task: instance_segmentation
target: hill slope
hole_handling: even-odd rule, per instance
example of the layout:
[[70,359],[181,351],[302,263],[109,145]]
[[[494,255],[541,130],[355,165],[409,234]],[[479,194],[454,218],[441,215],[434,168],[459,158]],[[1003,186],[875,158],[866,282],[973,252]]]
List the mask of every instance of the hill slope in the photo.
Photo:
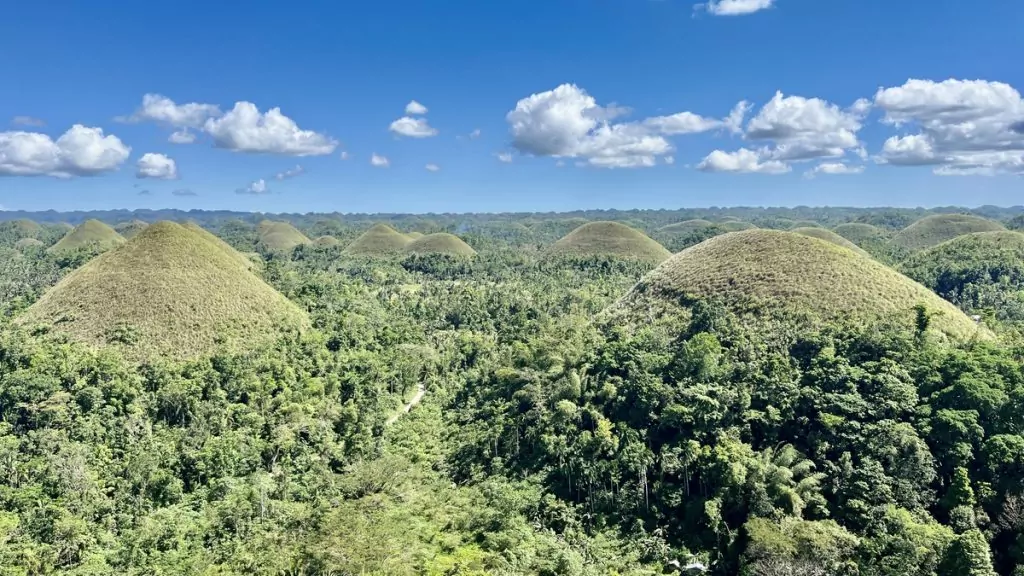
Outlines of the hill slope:
[[126,239],[131,239],[148,226],[148,223],[140,220],[132,220],[132,221],[119,224],[115,226],[115,230]]
[[922,303],[931,312],[940,312],[932,320],[932,327],[954,338],[965,339],[977,333],[977,326],[970,318],[923,286],[872,259],[816,239],[788,232],[761,230],[753,230],[718,236],[681,252],[645,276],[616,306],[639,317],[679,309],[679,299],[692,298],[719,299],[727,306],[739,312],[755,313],[760,316],[783,316],[811,322],[845,320],[864,322],[894,319],[913,321],[915,304]]
[[550,256],[610,256],[647,261],[656,263],[661,262],[670,257],[671,253],[661,245],[638,230],[616,222],[591,222],[581,226],[553,244],[545,252]]
[[411,241],[409,237],[400,233],[393,228],[385,224],[376,224],[354,240],[345,250],[346,254],[374,257],[393,255],[402,252]]
[[925,249],[966,234],[1004,230],[1003,226],[996,222],[972,215],[954,214],[942,214],[925,217],[915,222],[898,233],[893,237],[892,242],[898,246],[910,251]]
[[445,233],[436,233],[421,237],[408,244],[405,248],[406,252],[413,254],[427,255],[428,254],[442,254],[467,257],[476,255],[476,251],[461,239],[451,234]]
[[832,230],[838,235],[863,248],[867,245],[879,242],[884,242],[889,238],[889,234],[884,230],[874,225],[863,223],[845,223],[837,226]]
[[259,226],[259,243],[265,249],[272,252],[289,252],[299,245],[311,243],[310,239],[303,234],[291,224],[287,222],[261,222]]
[[39,224],[34,221],[26,219],[15,220],[0,222],[0,237],[5,236],[9,236],[15,241],[20,239],[29,238],[37,239],[44,233],[44,228]]
[[658,229],[658,232],[669,234],[689,234],[716,226],[713,222],[702,219],[693,219],[664,226]]
[[336,238],[329,235],[324,235],[326,236],[321,236],[315,239],[313,243],[315,246],[324,248],[329,247],[340,246],[340,241]]
[[819,239],[851,250],[865,256],[870,256],[867,252],[852,242],[833,232],[821,227],[801,227],[790,230],[791,232]]
[[232,347],[247,347],[272,339],[279,329],[302,328],[307,322],[304,312],[253,274],[232,255],[200,233],[171,222],[161,222],[149,226],[130,242],[95,259],[66,277],[50,290],[19,319],[19,323],[52,325],[54,331],[91,345],[112,345],[122,350],[129,359],[142,360],[160,357],[182,359],[199,357],[213,350],[219,338]]
[[77,250],[88,247],[94,247],[101,251],[105,251],[125,243],[125,239],[112,228],[106,224],[97,220],[88,220],[68,233],[65,237],[49,248],[48,252],[55,253]]

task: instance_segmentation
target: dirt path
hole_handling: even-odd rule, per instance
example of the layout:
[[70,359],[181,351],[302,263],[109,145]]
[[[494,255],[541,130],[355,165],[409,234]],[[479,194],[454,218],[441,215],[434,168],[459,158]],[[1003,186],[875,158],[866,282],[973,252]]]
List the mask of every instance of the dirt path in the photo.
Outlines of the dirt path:
[[402,406],[404,407],[386,420],[386,425],[390,425],[397,421],[402,416],[410,412],[413,407],[420,403],[425,394],[425,389],[423,384],[418,384],[416,393],[407,405]]

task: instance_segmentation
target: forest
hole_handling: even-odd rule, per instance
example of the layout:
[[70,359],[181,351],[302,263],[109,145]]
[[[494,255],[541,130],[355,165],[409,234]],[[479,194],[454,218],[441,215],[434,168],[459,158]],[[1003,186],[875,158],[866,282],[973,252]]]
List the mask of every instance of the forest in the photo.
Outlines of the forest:
[[1024,233],[1024,208],[932,209],[798,207],[523,214],[282,215],[211,212],[0,213],[0,575],[547,576],[741,575],[746,576],[1024,576]]

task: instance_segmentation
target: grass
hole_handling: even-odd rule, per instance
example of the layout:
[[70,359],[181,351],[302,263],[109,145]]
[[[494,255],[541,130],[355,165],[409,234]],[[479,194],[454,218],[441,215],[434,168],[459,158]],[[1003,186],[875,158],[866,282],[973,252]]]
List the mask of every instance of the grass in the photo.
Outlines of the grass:
[[863,248],[867,245],[888,241],[890,234],[881,228],[870,224],[862,223],[845,223],[837,226],[832,230],[838,235]]
[[289,252],[300,245],[307,244],[311,242],[308,238],[292,225],[287,222],[280,222],[262,221],[258,227],[259,237],[259,244],[265,249],[270,252]]
[[148,223],[137,219],[129,222],[122,223],[115,226],[115,230],[126,239],[131,239],[148,226]]
[[894,244],[910,251],[920,250],[935,246],[959,236],[980,232],[998,231],[1006,229],[1000,224],[977,216],[958,214],[942,214],[925,217],[915,222],[895,235],[892,240]]
[[815,221],[807,220],[800,220],[794,221],[789,225],[789,230],[792,231],[799,228],[822,228],[821,224]]
[[328,235],[317,237],[313,242],[313,244],[318,247],[335,247],[340,245],[340,241],[336,238]]
[[718,300],[736,312],[753,314],[759,317],[780,317],[814,323],[846,321],[857,323],[898,320],[913,325],[915,304],[923,304],[933,315],[932,328],[954,339],[965,340],[979,333],[979,327],[958,309],[923,286],[875,260],[820,240],[788,232],[764,230],[753,230],[718,236],[679,253],[645,276],[616,306],[634,316],[647,317],[651,314],[682,310],[680,302],[694,298]]
[[96,346],[112,346],[119,349],[131,360],[142,361],[160,358],[187,359],[205,356],[222,344],[233,349],[246,349],[272,339],[283,329],[301,329],[309,324],[305,313],[255,275],[235,257],[201,233],[172,222],[159,222],[148,227],[131,241],[96,258],[66,277],[49,291],[17,321],[24,325],[44,324],[74,340]]
[[728,232],[732,232],[748,230],[758,228],[755,225],[747,222],[735,220],[736,221],[724,221],[718,224],[718,227]]
[[595,256],[610,256],[660,263],[670,257],[671,253],[660,244],[647,236],[643,232],[617,222],[589,222],[572,231],[549,247],[545,252],[550,256],[586,257]]
[[403,234],[411,240],[416,240],[423,237],[425,235],[422,233],[417,231],[414,231]]
[[375,224],[351,243],[345,250],[346,254],[374,257],[390,256],[401,253],[412,240],[407,236],[402,234],[386,224]]
[[661,227],[658,231],[667,234],[676,234],[685,235],[716,226],[713,222],[702,219],[693,219]]
[[101,251],[105,251],[123,244],[127,241],[112,228],[106,224],[97,220],[88,220],[68,233],[65,237],[49,248],[48,252],[55,253],[78,250],[84,248],[95,248]]
[[431,254],[441,254],[464,257],[471,257],[476,255],[476,251],[470,246],[458,237],[448,233],[437,233],[428,235],[422,237],[409,243],[405,248],[406,252],[412,254],[426,255]]
[[252,259],[247,255],[239,252],[226,242],[220,238],[193,221],[187,221],[181,225],[187,229],[203,237],[219,248],[240,264],[248,268],[252,268],[254,264]]
[[13,237],[18,239],[31,238],[36,239],[44,232],[44,228],[39,224],[31,220],[25,219],[19,219],[0,223],[0,233],[10,233]]
[[870,254],[852,242],[833,232],[824,228],[816,227],[802,227],[793,229],[792,228],[791,232],[806,236],[820,239],[838,246],[844,247],[864,256],[870,256]]

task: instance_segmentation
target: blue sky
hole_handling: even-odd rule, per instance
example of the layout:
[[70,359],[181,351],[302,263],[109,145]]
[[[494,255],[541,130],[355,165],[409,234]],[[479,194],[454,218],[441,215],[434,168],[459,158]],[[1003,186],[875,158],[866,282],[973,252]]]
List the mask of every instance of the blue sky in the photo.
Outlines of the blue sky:
[[[700,7],[680,0],[525,0],[513,3],[449,0],[442,2],[143,2],[9,2],[0,24],[0,198],[7,209],[194,208],[276,211],[405,212],[559,210],[586,208],[667,208],[721,205],[1007,205],[1024,203],[1023,53],[1024,3],[1011,0],[966,3],[961,0],[725,0]],[[145,94],[164,96],[161,106],[143,106]],[[194,143],[171,143],[174,132],[192,134]],[[427,113],[405,112],[411,100],[423,104]],[[371,165],[373,153],[387,159],[387,167]],[[277,107],[285,119],[262,116]]]

